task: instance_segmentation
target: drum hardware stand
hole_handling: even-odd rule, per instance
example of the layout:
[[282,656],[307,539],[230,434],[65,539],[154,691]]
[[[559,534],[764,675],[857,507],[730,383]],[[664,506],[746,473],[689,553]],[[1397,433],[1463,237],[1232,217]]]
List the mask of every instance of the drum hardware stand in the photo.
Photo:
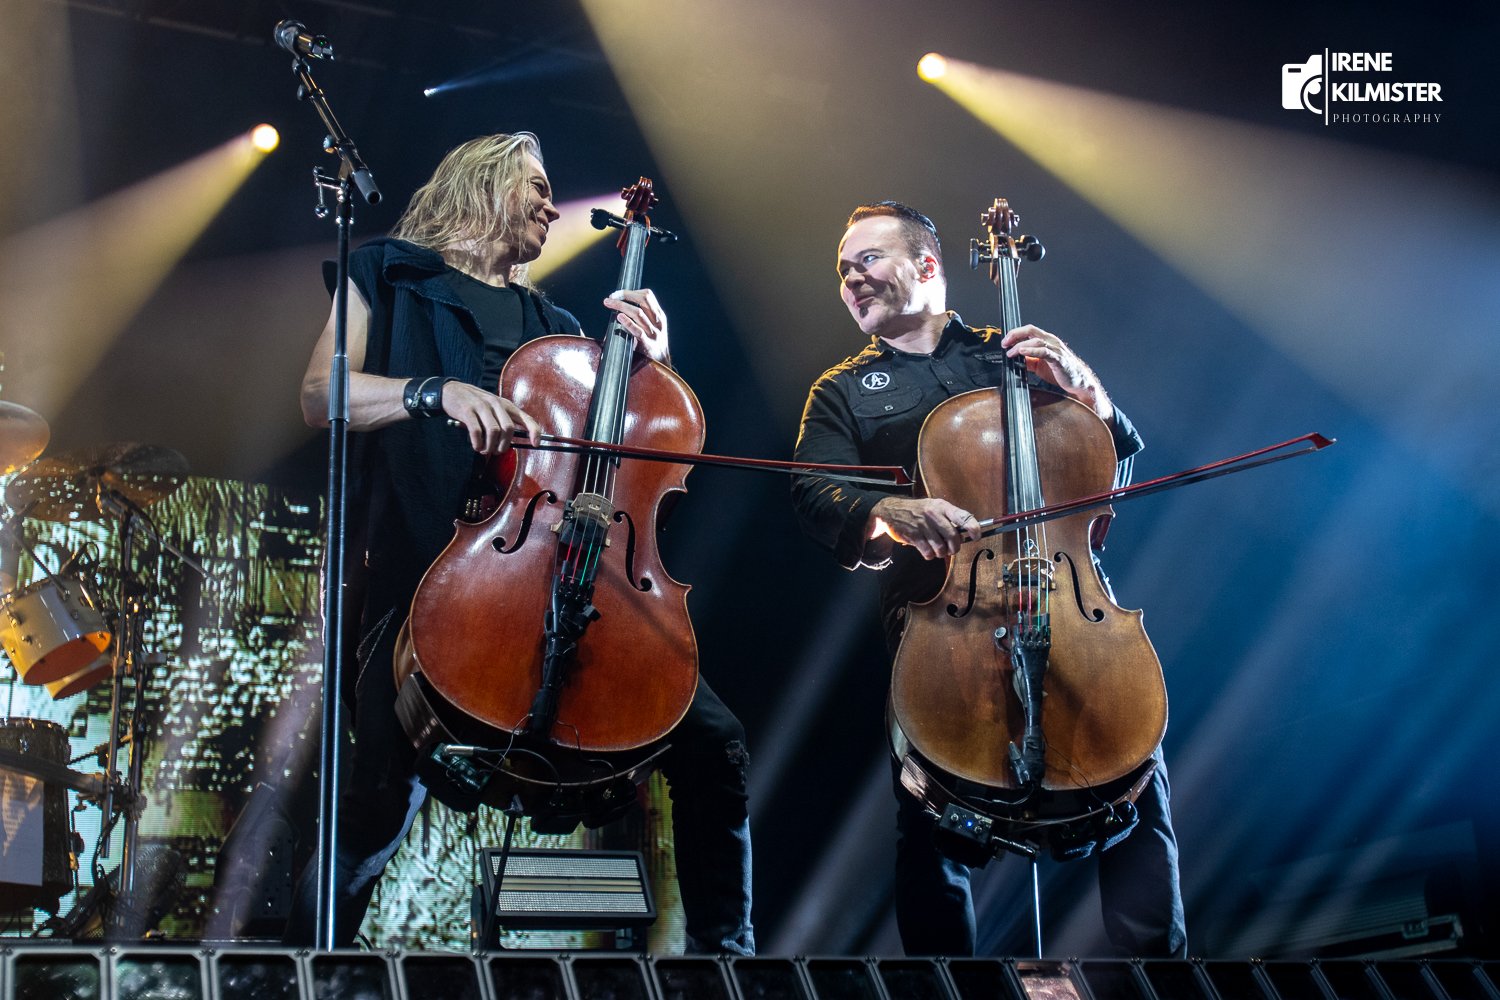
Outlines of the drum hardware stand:
[[[19,523],[38,503],[34,501],[22,510],[10,510],[0,522],[0,539],[7,538],[14,539],[18,546],[30,556],[34,566],[41,570],[44,579],[62,588],[61,576],[78,558],[78,552],[68,555],[55,573],[38,557],[36,549],[27,538]],[[61,548],[50,542],[43,541],[37,544],[45,545],[56,554]],[[0,601],[6,598],[11,587],[5,587],[6,593],[0,593]]]
[[[109,858],[110,836],[118,813],[124,817],[124,833],[115,895],[104,923],[105,939],[133,937],[130,921],[135,914],[136,880],[139,851],[139,819],[145,803],[141,793],[145,755],[145,699],[151,668],[165,662],[161,654],[143,655],[144,606],[131,591],[130,579],[136,535],[142,528],[160,548],[203,577],[209,574],[196,560],[161,536],[143,510],[127,497],[101,482],[97,486],[96,501],[100,512],[119,521],[118,606],[113,651],[109,742],[103,750],[106,770],[101,804],[102,830],[96,857]],[[128,732],[123,731],[124,680],[128,672],[134,682]],[[118,769],[118,753],[122,742],[128,745],[128,756],[123,783]]]

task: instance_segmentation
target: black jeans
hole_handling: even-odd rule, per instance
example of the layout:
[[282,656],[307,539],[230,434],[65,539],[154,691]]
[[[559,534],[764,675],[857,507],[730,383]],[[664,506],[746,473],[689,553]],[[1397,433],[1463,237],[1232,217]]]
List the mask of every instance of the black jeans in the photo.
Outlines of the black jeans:
[[[668,738],[672,744],[659,763],[672,795],[675,855],[690,952],[750,955],[755,952],[751,915],[751,859],[746,786],[748,758],[743,727],[702,678],[687,714]],[[340,947],[352,945],[379,878],[403,842],[428,793],[415,776],[415,753],[394,712],[396,692],[390,666],[397,627],[388,623],[376,641],[357,682],[354,751],[341,800],[334,882],[334,944]],[[317,872],[310,864],[299,880],[285,939],[288,944],[311,945],[315,936]]]
[[[1099,886],[1105,931],[1112,945],[1124,957],[1187,957],[1185,919],[1178,877],[1178,852],[1170,818],[1168,777],[1158,748],[1156,773],[1136,801],[1140,822],[1124,840],[1099,855]],[[898,832],[895,891],[898,928],[907,955],[973,956],[976,945],[976,925],[970,886],[970,867],[944,857],[933,844],[934,821],[900,784],[897,768]]]

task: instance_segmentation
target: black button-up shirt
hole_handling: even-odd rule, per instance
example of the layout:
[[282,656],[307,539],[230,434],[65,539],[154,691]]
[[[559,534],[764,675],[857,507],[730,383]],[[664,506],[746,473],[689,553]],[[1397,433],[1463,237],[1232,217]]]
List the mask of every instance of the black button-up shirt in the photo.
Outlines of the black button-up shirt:
[[[1006,357],[1000,330],[968,328],[954,313],[931,355],[900,352],[876,338],[859,354],[828,370],[810,387],[795,451],[795,461],[821,464],[898,465],[914,472],[919,432],[928,414],[949,396],[1001,385]],[[833,552],[840,564],[852,570],[862,564],[890,570],[882,574],[882,605],[888,616],[909,601],[926,599],[942,585],[944,561],[927,562],[908,546],[892,546],[879,540],[867,545],[870,509],[884,496],[902,493],[896,489],[856,486],[821,477],[804,476],[793,480],[793,500],[806,533]],[[1117,406],[1110,428],[1121,467],[1117,485],[1127,482],[1130,458],[1143,447],[1142,439]],[[1028,375],[1034,387],[1061,393],[1060,388]],[[996,513],[976,511],[981,518]]]

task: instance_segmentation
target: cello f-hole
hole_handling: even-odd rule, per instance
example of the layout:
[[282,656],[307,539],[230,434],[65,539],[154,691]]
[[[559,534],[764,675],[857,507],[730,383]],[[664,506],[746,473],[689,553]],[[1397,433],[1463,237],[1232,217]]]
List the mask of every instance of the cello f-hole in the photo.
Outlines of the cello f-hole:
[[1054,561],[1061,562],[1066,561],[1070,572],[1076,606],[1081,614],[1088,620],[1095,623],[1103,622],[1105,616],[1104,609],[1096,607],[1091,610],[1085,608],[1085,604],[1081,591],[1081,586],[1079,578],[1079,568],[1069,553],[1062,551],[1057,553]]
[[492,540],[491,545],[499,554],[511,554],[518,550],[527,539],[534,517],[535,510],[538,503],[544,501],[550,504],[557,502],[557,495],[551,491],[545,490],[535,495],[527,505],[515,543],[507,548],[504,536],[498,536]]
[[976,552],[969,569],[967,597],[965,606],[960,610],[956,604],[948,604],[946,611],[949,616],[956,619],[967,616],[974,607],[977,591],[977,564],[981,558],[993,560],[996,556],[991,549],[985,548]]
[[614,516],[615,523],[625,523],[628,530],[626,543],[625,566],[625,573],[634,588],[643,593],[649,592],[654,588],[649,576],[642,576],[637,583],[635,565],[636,539],[637,535],[634,521],[627,511],[617,511]]

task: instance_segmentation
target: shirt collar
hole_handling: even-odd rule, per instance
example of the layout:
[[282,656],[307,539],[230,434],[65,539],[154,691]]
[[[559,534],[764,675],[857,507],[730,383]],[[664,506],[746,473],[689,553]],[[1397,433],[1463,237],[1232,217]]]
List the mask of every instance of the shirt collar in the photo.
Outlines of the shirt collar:
[[[969,333],[968,328],[956,311],[947,310],[948,320],[937,344],[930,356],[936,356],[946,353],[946,348],[953,342],[954,338]],[[873,335],[866,351],[873,352],[880,357],[900,356],[907,357],[925,357],[930,355],[901,351],[885,342],[877,335]]]

